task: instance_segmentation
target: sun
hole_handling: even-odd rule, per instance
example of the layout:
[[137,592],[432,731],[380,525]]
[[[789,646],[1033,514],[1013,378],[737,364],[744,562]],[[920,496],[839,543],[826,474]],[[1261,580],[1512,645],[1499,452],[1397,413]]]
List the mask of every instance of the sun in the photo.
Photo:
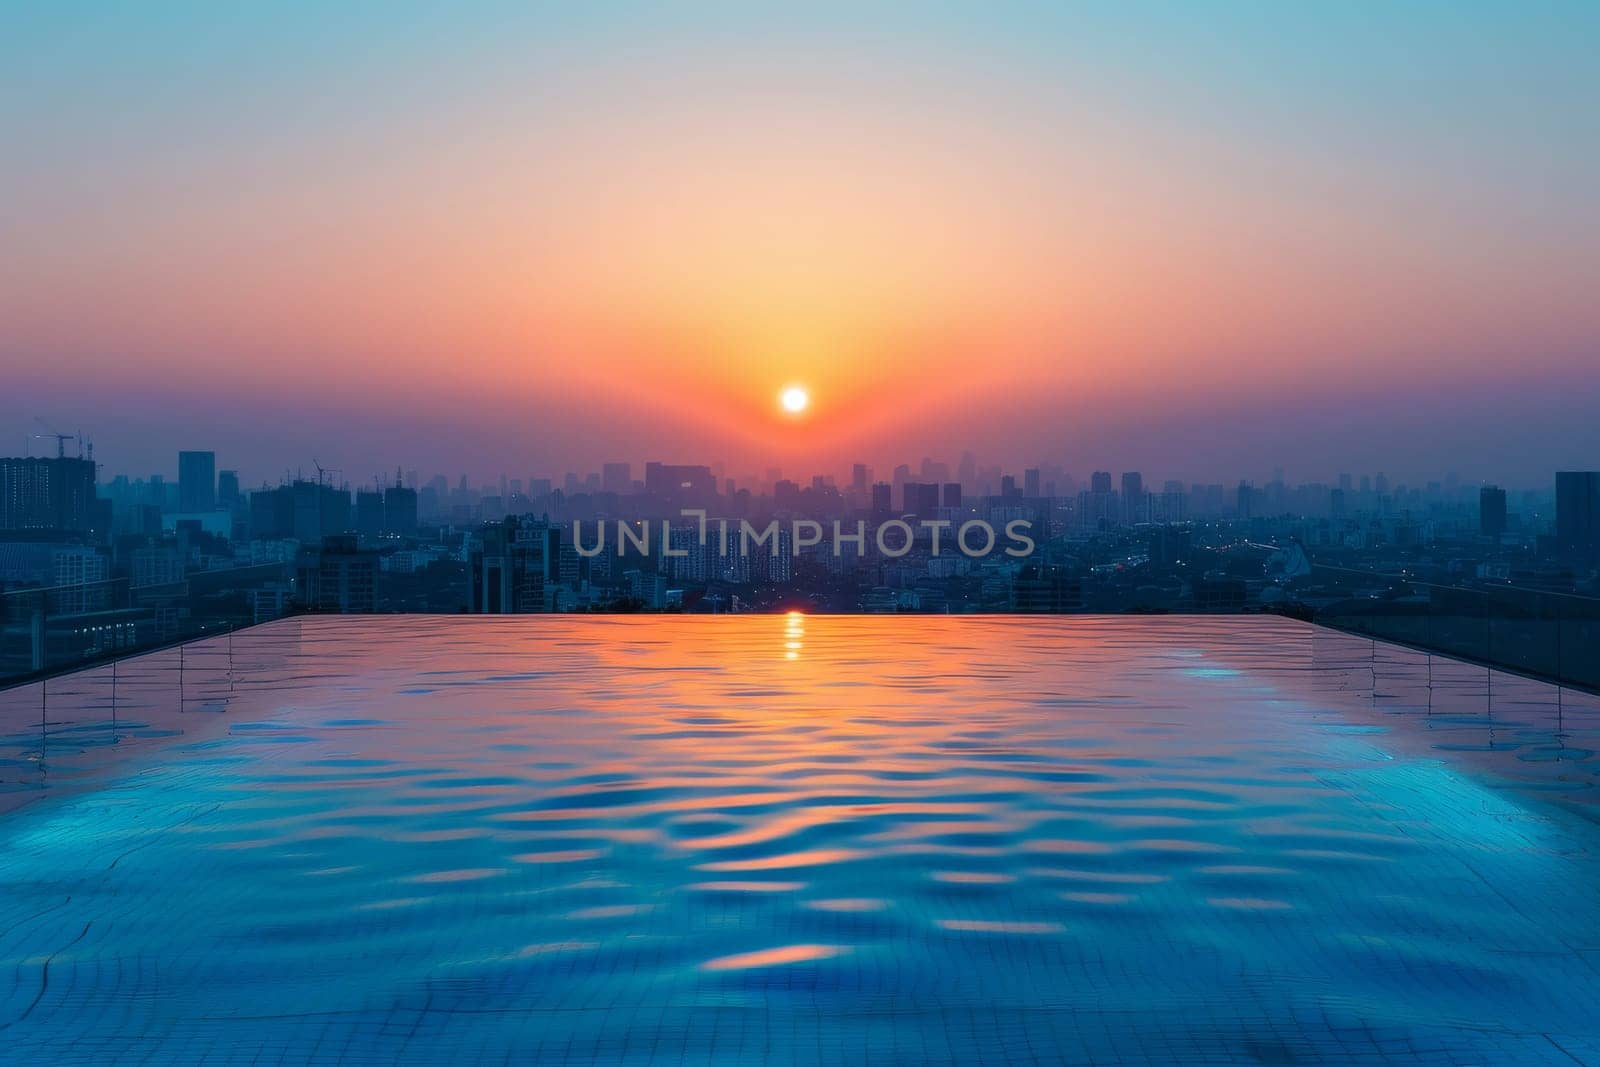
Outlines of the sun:
[[779,398],[780,406],[787,412],[791,414],[799,414],[803,412],[809,407],[810,399],[807,390],[799,386],[790,386],[782,391]]

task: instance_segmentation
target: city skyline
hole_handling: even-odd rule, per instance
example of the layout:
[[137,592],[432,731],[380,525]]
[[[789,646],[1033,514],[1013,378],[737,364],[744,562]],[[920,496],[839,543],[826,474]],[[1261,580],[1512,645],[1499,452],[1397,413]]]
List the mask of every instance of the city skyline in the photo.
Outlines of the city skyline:
[[[475,471],[446,471],[428,461],[392,463],[385,469],[366,472],[321,464],[315,459],[276,466],[258,456],[243,465],[211,450],[181,449],[151,470],[130,469],[126,461],[93,455],[89,434],[18,433],[24,445],[15,455],[44,457],[57,454],[94,459],[99,485],[160,479],[175,487],[180,483],[187,456],[211,466],[211,497],[205,505],[180,511],[210,511],[219,475],[230,478],[236,492],[246,493],[300,481],[322,482],[351,491],[404,485],[411,488],[442,482],[451,490],[466,488],[474,493],[495,491],[498,482],[519,487],[541,481],[558,490],[631,494],[642,490],[646,468],[659,464],[704,468],[716,478],[719,493],[729,481],[737,488],[770,495],[776,481],[808,486],[819,480],[846,490],[864,469],[867,484],[891,484],[897,493],[906,482],[959,483],[969,492],[998,491],[1001,480],[1043,474],[1041,485],[1059,483],[1060,497],[1075,493],[1102,472],[1118,479],[1142,478],[1146,493],[1166,484],[1188,489],[1237,486],[1336,489],[1387,492],[1390,487],[1421,491],[1440,489],[1459,494],[1487,487],[1521,493],[1550,493],[1554,468],[1543,470],[1525,484],[1501,481],[1454,469],[1408,478],[1384,469],[1343,468],[1329,473],[1291,470],[1282,465],[1212,478],[1184,478],[1162,468],[1135,470],[1124,464],[1066,466],[1046,459],[1009,464],[969,450],[911,457],[880,465],[857,460],[838,470],[770,466],[760,470],[740,471],[719,457],[630,458],[616,455],[601,463],[564,470],[534,462],[530,467]],[[612,484],[616,469],[626,481]],[[247,473],[259,468],[260,478]]]
[[[136,472],[193,443],[285,463],[386,471],[422,438],[445,470],[595,469],[609,458],[751,456],[749,466],[836,471],[968,446],[1002,463],[1158,470],[1191,482],[1230,479],[1253,469],[1382,470],[1410,482],[1455,468],[1501,484],[1534,484],[1553,468],[1591,468],[1600,440],[1590,412],[1600,315],[1587,290],[1600,269],[1596,205],[1594,7],[1337,9],[1229,5],[1206,13],[1022,7],[986,13],[809,6],[802,11],[481,8],[463,21],[414,7],[96,9],[21,12],[0,48],[0,129],[15,152],[0,180],[0,357],[10,395],[61,432],[82,430]],[[804,419],[787,418],[775,400],[792,383],[812,392]]]

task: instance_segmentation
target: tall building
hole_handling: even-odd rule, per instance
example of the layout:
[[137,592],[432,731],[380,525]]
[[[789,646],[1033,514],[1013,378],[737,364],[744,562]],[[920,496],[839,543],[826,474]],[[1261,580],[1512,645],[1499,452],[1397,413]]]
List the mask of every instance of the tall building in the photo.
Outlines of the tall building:
[[1091,477],[1090,488],[1079,494],[1077,518],[1080,525],[1093,528],[1102,528],[1116,520],[1114,512],[1114,497],[1110,472],[1094,471]]
[[890,513],[892,505],[891,500],[892,486],[885,482],[875,482],[871,488],[871,512],[877,516],[886,516]]
[[231,509],[242,501],[237,470],[223,470],[218,473],[217,490],[217,498],[218,504]]
[[652,461],[645,464],[645,491],[670,504],[681,506],[710,506],[715,502],[717,493],[716,479],[709,467],[701,465],[686,465],[668,464]]
[[853,463],[852,469],[851,488],[851,502],[856,506],[860,506],[867,502],[869,497],[872,474],[870,467],[863,463]]
[[939,485],[935,483],[909,482],[904,485],[903,496],[903,509],[904,513],[930,519],[935,517],[939,504]]
[[561,528],[539,521],[526,522],[513,517],[503,521],[484,525],[469,552],[469,608],[472,613],[505,614],[541,613],[550,609],[547,591],[561,581],[562,545]]
[[415,534],[418,526],[418,492],[413,488],[397,483],[384,489],[383,500],[383,529],[385,533],[407,536]]
[[1124,472],[1121,478],[1121,499],[1124,523],[1132,524],[1145,521],[1144,493],[1142,483],[1142,474],[1138,472]]
[[338,534],[324,539],[319,548],[303,548],[296,560],[297,595],[301,603],[315,611],[345,613],[372,613],[376,608],[377,551],[361,548],[354,534]]
[[178,455],[179,463],[179,511],[185,513],[212,511],[216,505],[216,487],[215,454],[210,451],[180,451]]
[[962,484],[958,482],[948,482],[943,485],[942,505],[947,508],[960,508],[962,504]]
[[1160,521],[1171,523],[1184,521],[1187,516],[1187,497],[1182,482],[1177,480],[1166,480],[1160,498]]
[[778,512],[788,513],[798,510],[801,504],[801,490],[798,484],[788,479],[781,479],[773,486],[773,497],[774,507]]
[[252,537],[266,539],[294,538],[308,544],[316,543],[326,536],[351,530],[351,502],[349,490],[298,479],[290,484],[250,493],[250,531]]
[[88,459],[64,457],[0,457],[0,530],[11,531],[31,530],[86,534],[101,532],[107,520],[97,494],[94,462]]
[[1564,471],[1556,473],[1556,541],[1559,548],[1567,552],[1586,555],[1600,555],[1600,471]]
[[380,536],[384,528],[384,495],[377,488],[364,490],[357,490],[355,494],[355,528],[358,533],[367,537]]
[[1480,489],[1480,535],[1487,537],[1497,539],[1506,531],[1506,490],[1490,485]]
[[976,492],[977,486],[977,461],[974,453],[970,451],[963,451],[958,465],[957,478],[966,489]]
[[1041,473],[1039,468],[1026,468],[1024,472],[1024,495],[1031,499],[1039,498],[1042,492],[1041,481]]

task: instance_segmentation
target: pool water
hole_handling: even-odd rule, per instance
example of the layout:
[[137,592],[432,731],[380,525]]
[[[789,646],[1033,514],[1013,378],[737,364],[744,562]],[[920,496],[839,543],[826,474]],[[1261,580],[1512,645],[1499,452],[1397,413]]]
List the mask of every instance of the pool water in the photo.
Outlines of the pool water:
[[290,620],[0,694],[0,1061],[68,1063],[1105,1063],[1600,1062],[1599,699],[1278,618],[911,618],[767,616],[656,618],[322,618]]

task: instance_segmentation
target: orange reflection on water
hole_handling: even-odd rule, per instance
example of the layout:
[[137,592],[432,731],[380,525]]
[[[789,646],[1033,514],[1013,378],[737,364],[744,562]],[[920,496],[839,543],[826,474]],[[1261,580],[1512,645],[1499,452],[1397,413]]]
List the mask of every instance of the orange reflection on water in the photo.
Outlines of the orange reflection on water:
[[[187,1004],[223,994],[229,1022],[261,1009],[263,967],[286,998],[276,1018],[413,1001],[417,974],[438,974],[435,1010],[485,1020],[582,1020],[606,1043],[621,1012],[671,1004],[727,1008],[730,992],[797,995],[838,1029],[842,1008],[924,1001],[946,1012],[999,1004],[1010,1027],[1064,990],[1088,990],[1096,1020],[1118,984],[1125,1017],[1159,1028],[1171,1003],[1202,1005],[1204,1033],[1218,1029],[1217,1004],[1244,1004],[1241,1033],[1260,1020],[1263,960],[1291,991],[1327,989],[1336,1004],[1392,1004],[1405,1021],[1464,1009],[1349,964],[1351,946],[1389,944],[1475,975],[1480,1015],[1579,1033],[1595,978],[1571,952],[1570,931],[1589,919],[1570,887],[1594,884],[1591,838],[1443,766],[1446,760],[1502,760],[1553,785],[1593,779],[1597,706],[1493,679],[1508,714],[1489,717],[1483,689],[1446,688],[1438,665],[1398,650],[1399,685],[1379,676],[1375,647],[1282,618],[872,618],[793,615],[755,618],[314,618],[267,625],[187,650],[181,675],[164,655],[0,695],[0,799],[88,788],[135,752],[140,764],[103,795],[16,811],[0,927],[34,930],[16,973],[53,959],[45,1011],[70,1024],[126,992],[91,954],[61,953],[91,923],[103,958],[130,959],[171,944]],[[1534,925],[1502,905],[1526,898],[1529,914],[1570,914],[1573,922]],[[328,970],[310,1002],[297,992],[309,957]],[[1438,895],[1439,870],[1473,871]],[[1397,691],[1429,702],[1398,708]]]
[[840,946],[816,944],[798,944],[716,958],[703,964],[703,969],[713,971],[747,969],[791,964],[835,957],[849,950]]

